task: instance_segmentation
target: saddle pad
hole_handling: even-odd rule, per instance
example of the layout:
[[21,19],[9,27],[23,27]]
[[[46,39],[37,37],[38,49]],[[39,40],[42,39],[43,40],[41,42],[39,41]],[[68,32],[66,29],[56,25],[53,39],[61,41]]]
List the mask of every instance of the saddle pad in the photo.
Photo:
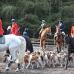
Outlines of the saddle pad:
[[1,38],[0,36],[0,44],[5,44],[5,38],[4,34]]

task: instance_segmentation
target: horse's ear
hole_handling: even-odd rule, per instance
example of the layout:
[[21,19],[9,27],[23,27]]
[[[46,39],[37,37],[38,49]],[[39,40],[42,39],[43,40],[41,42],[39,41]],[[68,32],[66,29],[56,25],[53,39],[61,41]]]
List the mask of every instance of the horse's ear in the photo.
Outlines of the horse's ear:
[[50,26],[50,28],[51,28],[51,27]]
[[52,27],[48,27],[46,28],[50,28]]

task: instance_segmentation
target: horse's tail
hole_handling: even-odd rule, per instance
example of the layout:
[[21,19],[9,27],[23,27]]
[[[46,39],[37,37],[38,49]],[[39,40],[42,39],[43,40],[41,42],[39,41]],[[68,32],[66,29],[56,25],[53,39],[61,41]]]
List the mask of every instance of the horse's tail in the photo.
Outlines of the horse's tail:
[[33,51],[33,47],[31,42],[31,48],[30,52],[32,53]]
[[26,44],[26,40],[22,37],[20,35],[19,39],[21,40],[21,44],[19,50],[18,57],[17,55],[16,63],[20,63],[22,60],[25,54]]

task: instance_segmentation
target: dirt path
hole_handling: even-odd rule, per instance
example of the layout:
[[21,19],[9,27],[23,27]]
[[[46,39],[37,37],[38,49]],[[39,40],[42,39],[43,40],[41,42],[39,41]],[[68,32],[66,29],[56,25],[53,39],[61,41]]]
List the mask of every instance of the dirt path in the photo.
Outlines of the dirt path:
[[[3,53],[5,52],[0,52],[0,74],[74,74],[74,65],[72,66],[68,66],[68,69],[66,70],[65,71],[64,66],[62,67],[59,65],[54,68],[53,67],[49,67],[47,66],[42,69],[41,67],[37,69],[36,67],[34,70],[33,70],[29,68],[30,69],[25,69],[27,68],[23,69],[19,69],[21,70],[19,72],[15,72],[15,71],[17,67],[17,66],[14,62],[12,65],[9,70],[10,71],[5,71],[6,66],[8,63],[9,62],[3,63],[1,62],[4,60]],[[56,47],[48,47],[47,46],[46,51],[56,50]],[[39,49],[39,47],[34,47],[34,51],[40,50]],[[65,50],[66,50],[66,49],[65,48]]]

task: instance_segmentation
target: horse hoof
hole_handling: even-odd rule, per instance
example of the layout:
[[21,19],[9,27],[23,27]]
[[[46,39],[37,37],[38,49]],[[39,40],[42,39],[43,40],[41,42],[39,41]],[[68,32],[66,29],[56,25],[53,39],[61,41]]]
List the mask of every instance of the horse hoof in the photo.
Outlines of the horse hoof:
[[59,53],[60,53],[60,51],[56,51]]
[[10,70],[9,69],[8,65],[6,68],[6,71]]
[[68,70],[66,69],[68,68],[64,67],[65,70]]

